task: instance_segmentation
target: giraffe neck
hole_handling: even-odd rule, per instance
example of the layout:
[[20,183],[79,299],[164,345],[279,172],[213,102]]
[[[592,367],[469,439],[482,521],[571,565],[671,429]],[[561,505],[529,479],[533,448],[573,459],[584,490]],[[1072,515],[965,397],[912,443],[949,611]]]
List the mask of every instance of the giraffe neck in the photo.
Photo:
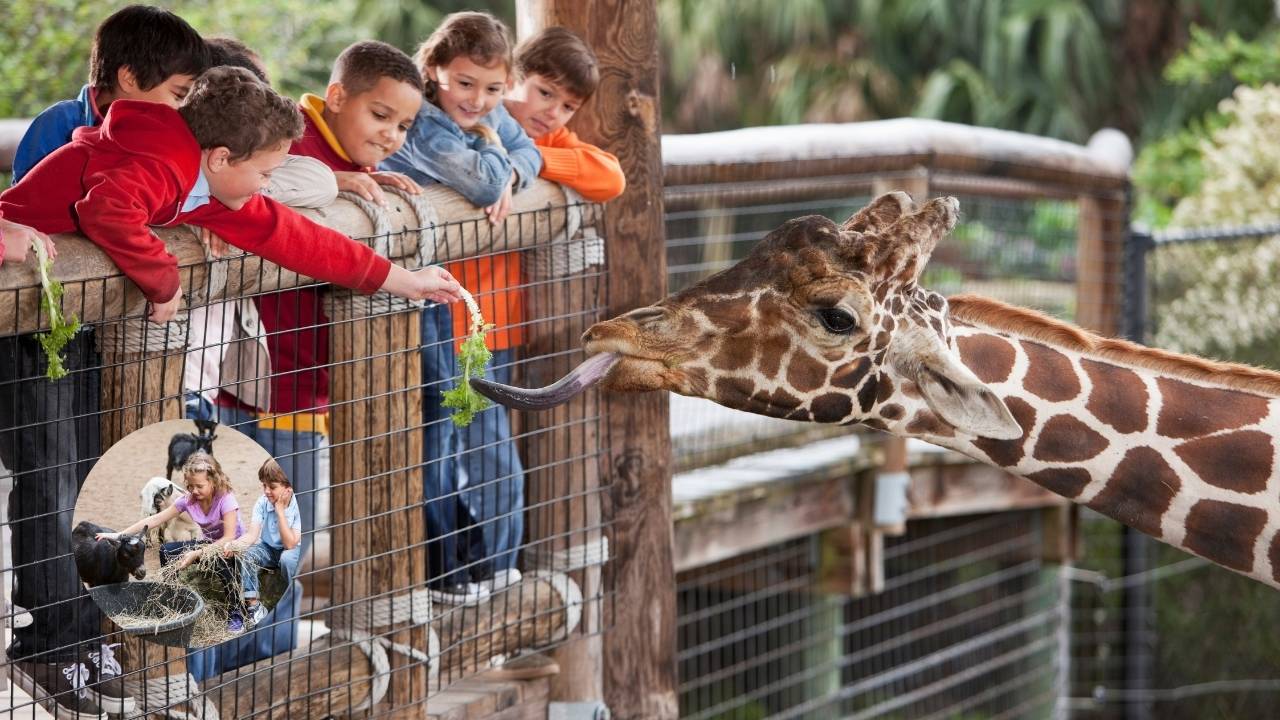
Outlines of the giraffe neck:
[[1167,361],[1155,370],[1136,351],[1131,359],[1117,352],[1100,353],[966,323],[954,329],[955,346],[963,362],[1005,402],[1025,432],[1020,440],[1001,441],[954,434],[918,400],[893,431],[923,438],[1018,475],[1158,539],[1273,586],[1280,587],[1280,473],[1275,458],[1280,438],[1280,400],[1275,393],[1231,389],[1193,374],[1170,372]]

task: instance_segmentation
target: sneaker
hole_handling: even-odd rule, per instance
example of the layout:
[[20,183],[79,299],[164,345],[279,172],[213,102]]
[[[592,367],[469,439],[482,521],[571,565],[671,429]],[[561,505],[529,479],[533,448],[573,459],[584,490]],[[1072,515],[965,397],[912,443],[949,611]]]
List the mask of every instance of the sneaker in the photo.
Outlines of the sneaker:
[[114,648],[119,647],[120,643],[100,645],[98,650],[90,651],[82,661],[90,671],[90,681],[87,690],[90,698],[105,712],[115,715],[123,715],[133,713],[136,703],[126,690],[123,678],[123,669],[114,656]]
[[451,605],[476,606],[489,599],[490,593],[487,589],[477,583],[461,583],[453,585],[448,585],[438,589],[431,589],[430,595],[433,602]]
[[252,608],[247,619],[249,627],[255,627],[266,619],[269,611],[262,602],[257,602]]
[[496,593],[504,590],[522,581],[522,573],[516,568],[496,570],[492,577],[481,585],[487,589],[492,593]]
[[233,635],[239,635],[243,633],[245,629],[245,623],[240,610],[233,610],[228,618],[227,627],[228,632]]
[[29,660],[12,662],[12,674],[16,684],[34,700],[60,720],[75,720],[101,717],[104,711],[88,697],[87,687],[91,674],[85,663],[77,661],[68,663],[42,663]]

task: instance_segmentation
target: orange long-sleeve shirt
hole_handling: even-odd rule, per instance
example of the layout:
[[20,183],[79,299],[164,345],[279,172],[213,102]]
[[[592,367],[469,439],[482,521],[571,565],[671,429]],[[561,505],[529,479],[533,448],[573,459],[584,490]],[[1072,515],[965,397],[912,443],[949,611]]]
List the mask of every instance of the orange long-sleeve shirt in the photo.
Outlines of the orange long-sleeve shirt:
[[615,198],[625,190],[625,177],[616,156],[579,139],[576,134],[564,127],[534,140],[542,156],[543,164],[540,177],[569,186],[588,200],[595,202],[604,202]]

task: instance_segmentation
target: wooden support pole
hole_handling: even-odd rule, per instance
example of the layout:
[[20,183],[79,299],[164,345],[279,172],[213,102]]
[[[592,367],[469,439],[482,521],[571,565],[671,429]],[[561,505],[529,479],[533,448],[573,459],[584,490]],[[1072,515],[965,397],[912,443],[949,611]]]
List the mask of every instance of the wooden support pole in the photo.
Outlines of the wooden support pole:
[[[666,280],[660,127],[657,10],[655,0],[604,0],[587,4],[568,0],[526,0],[518,4],[518,29],[524,37],[557,24],[577,32],[593,49],[599,61],[601,84],[594,97],[576,115],[571,125],[583,139],[617,154],[627,178],[627,191],[608,206],[604,233],[610,270],[609,316],[657,301],[666,294]],[[668,403],[665,393],[651,393],[608,404],[609,472],[615,511],[610,563],[614,592],[613,627],[604,639],[602,650],[604,698],[615,718],[676,718],[676,617],[672,548],[671,487]]]
[[1121,330],[1120,323],[1123,305],[1123,252],[1128,223],[1125,203],[1122,195],[1103,196],[1083,195],[1078,198],[1076,324],[1105,336],[1117,336]]
[[[368,298],[334,290],[325,306],[333,324],[331,330],[331,528],[333,568],[333,611],[330,616],[334,629],[348,630],[390,625],[401,629],[394,632],[379,630],[377,635],[426,653],[427,637],[424,626],[410,627],[409,616],[381,623],[374,614],[376,605],[387,606],[391,597],[419,588],[426,581],[424,517],[422,507],[422,481],[423,443],[420,380],[420,311],[380,296]],[[427,694],[427,665],[398,653],[390,653],[390,685],[384,699],[395,716],[418,717]]]

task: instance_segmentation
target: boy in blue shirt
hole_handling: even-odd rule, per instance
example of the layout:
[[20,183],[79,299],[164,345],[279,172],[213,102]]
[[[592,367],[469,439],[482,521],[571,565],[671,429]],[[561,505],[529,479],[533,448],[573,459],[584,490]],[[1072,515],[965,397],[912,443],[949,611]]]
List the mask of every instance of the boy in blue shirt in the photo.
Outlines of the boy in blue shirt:
[[[258,569],[278,569],[284,578],[286,588],[290,586],[298,568],[302,524],[298,503],[293,494],[291,483],[275,459],[267,459],[257,472],[264,493],[253,506],[249,530],[233,544],[236,548],[246,548],[240,558],[241,578],[247,625],[252,627],[266,618],[268,610],[259,600]],[[226,554],[231,556],[233,549],[229,548]]]
[[12,169],[15,184],[42,159],[71,140],[72,133],[78,127],[99,125],[113,100],[128,99],[161,103],[177,108],[188,92],[196,77],[209,67],[210,57],[206,43],[195,30],[180,17],[164,9],[131,4],[110,16],[97,28],[90,55],[90,83],[84,86],[76,99],[59,102],[44,110],[34,119],[17,147]]

